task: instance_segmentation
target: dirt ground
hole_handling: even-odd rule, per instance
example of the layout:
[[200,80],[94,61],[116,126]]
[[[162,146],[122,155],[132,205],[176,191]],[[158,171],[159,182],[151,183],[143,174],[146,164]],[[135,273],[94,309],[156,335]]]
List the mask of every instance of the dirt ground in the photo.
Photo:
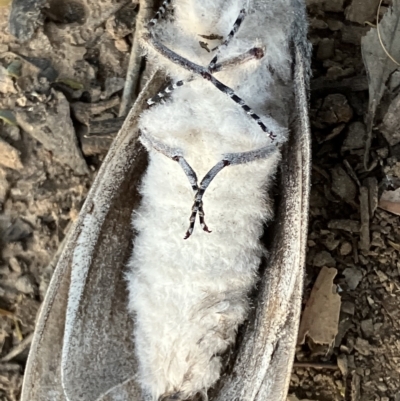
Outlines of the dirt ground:
[[[0,400],[17,400],[36,315],[54,269],[52,261],[72,221],[76,218],[97,170],[122,121],[118,116],[138,7],[129,0],[41,0],[29,2],[14,0],[19,12],[10,16],[10,6],[3,0],[0,4],[0,324]],[[383,190],[398,189],[400,181],[400,146],[387,141],[376,123],[371,151],[372,169],[366,171],[363,161],[366,133],[365,119],[368,107],[368,83],[361,53],[361,39],[375,22],[375,15],[379,0],[307,0],[310,22],[310,39],[314,47],[310,113],[313,141],[312,189],[304,303],[306,305],[319,273],[324,269],[334,273],[334,283],[340,296],[338,320],[332,319],[326,325],[334,325],[334,338],[328,343],[309,336],[298,346],[290,390],[290,400],[335,401],[400,401],[400,221],[397,215],[377,207]],[[377,121],[382,120],[385,109],[377,114]],[[383,2],[382,15],[390,2]]]

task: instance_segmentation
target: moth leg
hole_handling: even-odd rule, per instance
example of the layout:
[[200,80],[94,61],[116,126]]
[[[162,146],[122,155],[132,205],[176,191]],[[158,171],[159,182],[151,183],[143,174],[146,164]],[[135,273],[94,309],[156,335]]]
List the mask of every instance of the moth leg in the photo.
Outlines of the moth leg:
[[[217,46],[211,50],[214,51],[223,47],[227,46],[229,43],[233,38],[239,29],[245,17],[246,13],[245,9],[242,9],[239,14],[239,15],[234,24],[232,29],[224,41],[218,46]],[[212,69],[217,62],[218,58],[218,54],[216,54],[209,64],[207,68]]]
[[240,55],[213,65],[213,67],[210,67],[209,70],[212,73],[218,72],[226,69],[232,67],[242,64],[255,59],[261,59],[264,55],[264,49],[255,47]]
[[233,90],[215,78],[208,69],[201,66],[190,61],[176,53],[154,38],[151,34],[148,34],[143,37],[149,44],[163,56],[195,74],[200,76],[209,81],[218,89],[229,96],[234,101],[242,107],[242,108],[259,126],[273,141],[276,135],[266,127],[259,116],[238,96],[237,96]]
[[177,88],[184,85],[185,82],[182,80],[180,80],[176,82],[169,85],[163,90],[158,93],[153,97],[147,100],[147,104],[150,106],[156,103],[167,96],[173,91]]
[[150,28],[156,25],[159,20],[164,16],[167,9],[171,2],[171,0],[164,0],[163,2],[157,11],[155,15],[148,23],[147,27]]
[[203,178],[195,195],[194,203],[192,207],[192,213],[190,217],[190,224],[184,238],[185,239],[189,238],[193,231],[196,217],[197,213],[199,214],[199,219],[202,226],[203,230],[207,232],[211,232],[208,228],[205,222],[204,216],[203,203],[202,199],[207,188],[211,182],[220,171],[225,167],[230,164],[228,160],[222,160],[215,165]]
[[192,209],[192,213],[190,217],[190,225],[184,238],[185,239],[189,238],[193,231],[197,212],[199,215],[199,219],[204,231],[211,232],[208,228],[204,220],[203,197],[206,190],[212,181],[222,169],[230,165],[236,165],[243,164],[270,157],[273,154],[277,151],[277,147],[273,145],[268,145],[255,150],[244,152],[224,154],[223,159],[214,166],[204,177],[201,182],[197,191]]
[[177,148],[173,148],[158,140],[153,136],[147,133],[142,131],[141,134],[141,140],[144,145],[152,148],[161,153],[172,160],[178,162],[188,179],[193,191],[198,191],[197,177],[196,173],[185,159],[182,154],[181,150]]

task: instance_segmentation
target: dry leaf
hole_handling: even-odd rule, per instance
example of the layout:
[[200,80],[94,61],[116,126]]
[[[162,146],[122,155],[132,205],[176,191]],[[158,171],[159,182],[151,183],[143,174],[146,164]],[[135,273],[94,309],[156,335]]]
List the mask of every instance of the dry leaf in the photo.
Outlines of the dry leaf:
[[[369,102],[367,122],[367,140],[365,149],[364,162],[366,169],[369,161],[369,153],[372,137],[372,130],[375,114],[386,88],[386,83],[390,76],[398,67],[387,55],[379,40],[377,29],[371,29],[361,40],[362,57],[366,68],[369,85]],[[386,49],[395,60],[400,60],[400,0],[393,0],[393,6],[388,10],[379,24],[379,29],[382,41]]]
[[337,273],[336,268],[331,268],[323,267],[319,274],[312,290],[301,319],[298,338],[298,344],[304,344],[306,336],[312,339],[315,344],[332,344],[338,331],[339,316],[341,303],[341,298],[336,292],[336,285],[333,284],[333,280]]

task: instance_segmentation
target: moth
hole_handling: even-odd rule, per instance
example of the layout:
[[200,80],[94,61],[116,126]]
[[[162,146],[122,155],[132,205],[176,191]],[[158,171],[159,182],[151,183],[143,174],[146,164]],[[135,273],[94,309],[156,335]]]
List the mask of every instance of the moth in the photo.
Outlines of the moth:
[[[87,401],[136,400],[186,400],[200,396],[214,400],[286,400],[300,314],[307,222],[310,160],[307,92],[309,63],[309,50],[304,3],[300,0],[221,0],[211,1],[177,0],[164,3],[143,37],[149,60],[155,71],[137,100],[105,159],[76,223],[68,236],[39,316],[24,379],[22,400],[83,400]],[[258,267],[266,252],[260,240],[266,221],[273,216],[267,191],[276,173],[280,159],[279,176],[280,200],[264,274],[258,279]],[[242,339],[236,343],[232,366],[224,366],[222,356],[235,341],[238,327],[245,322]],[[252,310],[248,296],[258,282],[258,294]],[[207,46],[198,42],[205,39],[210,42]],[[165,86],[167,76],[171,83]]]

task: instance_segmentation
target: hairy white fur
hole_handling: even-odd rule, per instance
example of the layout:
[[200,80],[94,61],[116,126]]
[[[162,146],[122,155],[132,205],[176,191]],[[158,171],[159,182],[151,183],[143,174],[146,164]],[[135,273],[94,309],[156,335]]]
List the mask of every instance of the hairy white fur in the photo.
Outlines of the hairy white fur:
[[[128,274],[130,297],[129,309],[135,314],[135,339],[140,368],[140,380],[145,391],[156,401],[160,396],[177,394],[183,399],[211,387],[220,376],[220,356],[234,340],[238,326],[246,318],[249,306],[247,295],[256,282],[259,263],[264,250],[259,240],[266,220],[272,217],[266,190],[274,175],[280,157],[278,145],[276,151],[267,159],[225,168],[218,174],[204,195],[204,207],[206,222],[212,233],[203,232],[197,220],[192,237],[184,240],[193,201],[193,192],[185,175],[178,163],[149,148],[150,162],[141,186],[142,204],[133,216],[133,226],[137,233]],[[277,135],[276,145],[285,141],[288,124],[288,108],[291,103],[291,57],[288,40],[294,16],[287,12],[291,0],[178,0],[173,2],[174,16],[157,24],[154,30],[165,45],[192,62],[206,66],[215,54],[207,52],[199,46],[200,34],[216,34],[227,37],[241,9],[246,7],[247,15],[240,29],[228,47],[221,49],[219,61],[241,54],[256,46],[264,49],[264,57],[214,74],[216,78],[233,89],[260,116],[267,127]],[[183,155],[196,172],[199,180],[227,153],[253,150],[269,144],[271,140],[245,112],[226,95],[200,77],[173,92],[171,99],[154,106],[141,115],[140,128],[169,146],[180,149]],[[154,64],[165,69],[174,81],[190,76],[188,72],[149,49],[147,54]]]

